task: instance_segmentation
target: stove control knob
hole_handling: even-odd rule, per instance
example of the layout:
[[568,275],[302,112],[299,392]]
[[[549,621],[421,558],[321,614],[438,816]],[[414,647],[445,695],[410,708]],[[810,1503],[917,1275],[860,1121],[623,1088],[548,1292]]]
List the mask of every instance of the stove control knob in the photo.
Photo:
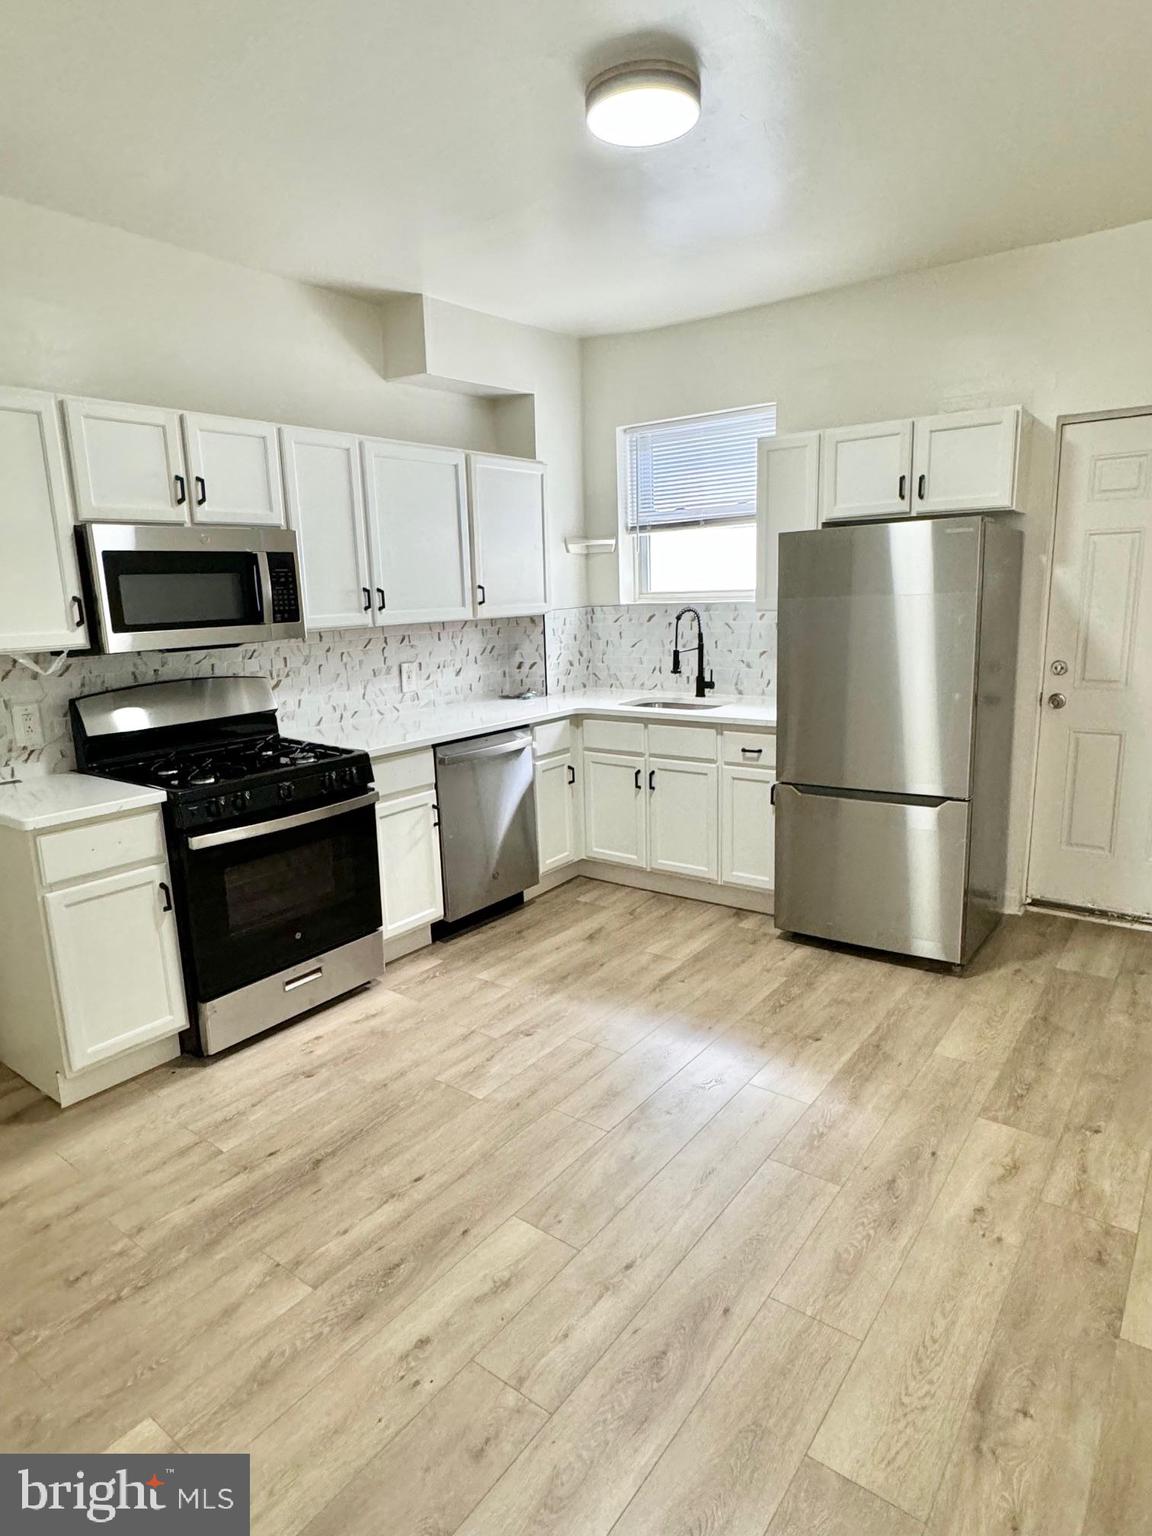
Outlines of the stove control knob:
[[286,801],[292,799],[294,795],[294,786],[290,783],[281,783],[278,787],[277,792],[280,799]]
[[252,790],[245,789],[239,798],[242,804],[245,806],[249,805],[252,801]]

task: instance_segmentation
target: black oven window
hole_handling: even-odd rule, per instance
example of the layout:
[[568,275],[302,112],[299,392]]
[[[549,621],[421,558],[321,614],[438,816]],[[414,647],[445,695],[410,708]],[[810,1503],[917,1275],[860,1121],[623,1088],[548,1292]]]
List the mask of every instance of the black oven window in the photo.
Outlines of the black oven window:
[[339,857],[343,846],[329,838],[287,851],[273,852],[227,867],[224,872],[227,931],[233,938],[243,938],[267,929],[307,919],[339,898]]
[[103,557],[114,630],[120,632],[257,625],[263,619],[257,559],[249,552],[191,554],[183,552],[108,551]]

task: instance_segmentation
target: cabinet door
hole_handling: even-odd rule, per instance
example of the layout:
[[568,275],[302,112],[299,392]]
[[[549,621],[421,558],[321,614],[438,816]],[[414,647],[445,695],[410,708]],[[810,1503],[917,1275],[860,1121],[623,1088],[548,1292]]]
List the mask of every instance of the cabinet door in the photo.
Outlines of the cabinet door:
[[585,852],[587,857],[642,868],[647,867],[647,792],[644,778],[645,764],[642,758],[587,751],[583,754],[585,830]]
[[758,447],[757,529],[757,607],[775,612],[778,604],[778,541],[780,533],[818,529],[820,520],[818,492],[821,433],[813,432],[761,439]]
[[276,429],[274,425],[241,419],[186,413],[182,418],[189,482],[189,499],[192,519],[198,523],[284,526],[284,501]]
[[773,774],[761,770],[725,765],[721,771],[721,861],[720,878],[723,883],[770,891],[774,890],[774,808],[772,804]]
[[1017,508],[1017,476],[1021,413],[1017,406],[1003,409],[949,413],[916,419],[914,424],[913,509],[915,513],[943,513],[965,511],[1005,511]]
[[443,901],[438,823],[434,790],[428,790],[381,802],[377,809],[377,821],[385,938],[392,938],[437,920],[443,915]]
[[188,487],[177,412],[152,407],[85,399],[66,399],[64,408],[77,502],[76,514],[81,521],[182,522],[188,521]]
[[470,618],[474,613],[465,475],[465,454],[454,450],[372,440],[362,444],[376,623],[383,625]]
[[509,616],[541,614],[547,607],[546,538],[543,464],[474,454],[469,456],[471,526],[476,583],[476,616]]
[[75,1072],[140,1044],[178,1032],[187,1026],[175,920],[168,891],[166,867],[153,865],[81,884],[43,897],[61,1007],[64,1036],[70,1068]]
[[5,389],[0,390],[0,545],[5,553],[0,565],[0,649],[10,652],[86,647],[65,462],[55,398],[47,394]]
[[280,432],[289,525],[296,531],[299,544],[306,623],[310,630],[372,626],[374,605],[359,459],[359,439],[352,435],[285,427]]
[[877,517],[887,517],[911,512],[912,421],[902,420],[826,430],[823,435],[820,477],[822,522]]
[[580,856],[577,838],[578,828],[578,792],[576,768],[570,755],[566,754],[536,761],[534,783],[539,851],[539,869],[541,874],[574,862]]
[[649,868],[712,881],[718,878],[718,832],[717,769],[714,764],[667,759],[649,759],[647,783],[649,807]]

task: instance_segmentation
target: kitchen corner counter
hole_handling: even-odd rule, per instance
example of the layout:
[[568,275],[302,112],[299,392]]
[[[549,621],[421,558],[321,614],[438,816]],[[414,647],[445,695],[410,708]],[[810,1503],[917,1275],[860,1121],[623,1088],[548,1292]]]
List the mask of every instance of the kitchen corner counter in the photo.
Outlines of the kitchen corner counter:
[[162,804],[166,798],[164,791],[93,775],[69,772],[48,774],[20,781],[0,783],[0,826],[20,831],[36,831],[101,817],[112,816]]
[[639,698],[667,698],[671,701],[691,695],[616,689],[551,694],[532,700],[492,699],[429,706],[405,718],[383,719],[370,709],[319,703],[311,713],[306,702],[280,723],[285,735],[305,736],[335,747],[364,750],[376,757],[423,748],[466,737],[567,718],[597,716],[656,722],[776,730],[776,700],[762,697],[713,696],[707,709],[635,707]]

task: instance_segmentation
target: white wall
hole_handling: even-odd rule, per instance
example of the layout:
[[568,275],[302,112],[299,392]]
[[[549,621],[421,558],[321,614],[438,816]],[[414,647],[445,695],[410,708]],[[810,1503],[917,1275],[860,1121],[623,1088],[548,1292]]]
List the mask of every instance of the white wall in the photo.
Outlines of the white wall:
[[[979,405],[1021,402],[1037,417],[1026,544],[1010,850],[1011,884],[1022,882],[1034,752],[1045,575],[1051,530],[1055,419],[1062,414],[1152,403],[1152,223],[916,273],[656,331],[591,339],[584,348],[585,485],[589,531],[616,531],[615,428],[626,423],[775,399],[782,432]],[[610,604],[619,600],[616,566],[602,557],[591,563],[591,600]]]

